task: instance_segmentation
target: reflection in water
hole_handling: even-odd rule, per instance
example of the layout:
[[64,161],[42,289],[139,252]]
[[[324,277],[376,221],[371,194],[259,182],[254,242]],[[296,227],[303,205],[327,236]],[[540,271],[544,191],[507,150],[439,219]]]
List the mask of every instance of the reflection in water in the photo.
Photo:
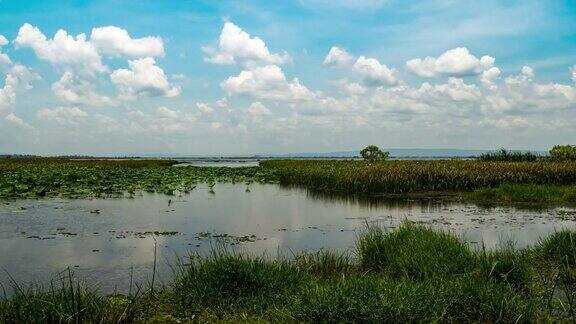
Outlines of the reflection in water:
[[[211,191],[209,186],[200,186],[189,194],[171,197],[157,194],[139,194],[130,199],[51,199],[4,201],[0,206],[0,271],[6,270],[19,282],[39,281],[44,283],[66,267],[71,267],[79,277],[98,284],[104,292],[127,290],[132,267],[135,281],[144,282],[149,279],[154,258],[154,237],[158,248],[158,273],[161,279],[169,280],[172,273],[169,264],[174,264],[177,256],[184,256],[191,252],[205,252],[211,249],[216,240],[221,240],[234,249],[251,253],[274,255],[278,252],[314,251],[322,248],[353,251],[354,239],[366,223],[377,223],[392,228],[407,220],[454,232],[475,248],[483,244],[494,249],[501,241],[513,240],[518,247],[531,245],[556,230],[567,227],[574,228],[575,209],[522,210],[510,207],[480,208],[474,205],[457,203],[434,199],[414,202],[367,197],[328,195],[296,188],[288,188],[272,185],[251,184],[247,192],[245,185],[217,183]],[[8,284],[6,276],[0,276],[0,284]]]

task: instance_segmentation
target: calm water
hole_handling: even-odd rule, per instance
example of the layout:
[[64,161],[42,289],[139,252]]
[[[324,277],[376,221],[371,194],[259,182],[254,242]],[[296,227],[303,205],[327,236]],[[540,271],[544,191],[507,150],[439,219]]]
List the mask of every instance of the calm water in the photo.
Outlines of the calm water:
[[110,294],[116,288],[124,292],[127,288],[132,269],[134,281],[145,282],[151,277],[156,239],[158,276],[167,282],[172,273],[170,264],[175,264],[178,256],[186,256],[190,251],[206,252],[215,244],[225,244],[231,248],[251,253],[273,256],[306,250],[315,251],[324,248],[352,252],[355,235],[368,223],[375,222],[394,227],[406,219],[449,230],[461,235],[472,246],[478,247],[483,243],[490,248],[496,248],[502,241],[513,240],[518,247],[530,245],[558,229],[575,227],[576,210],[567,208],[538,211],[522,210],[509,207],[486,209],[467,204],[419,203],[394,203],[371,200],[342,199],[315,194],[302,189],[284,188],[277,185],[249,185],[217,184],[212,193],[208,187],[198,187],[188,195],[172,196],[145,194],[129,198],[79,200],[58,199],[1,201],[0,208],[0,282],[6,285],[10,280],[7,272],[18,282],[47,282],[67,267],[71,267],[76,275]]

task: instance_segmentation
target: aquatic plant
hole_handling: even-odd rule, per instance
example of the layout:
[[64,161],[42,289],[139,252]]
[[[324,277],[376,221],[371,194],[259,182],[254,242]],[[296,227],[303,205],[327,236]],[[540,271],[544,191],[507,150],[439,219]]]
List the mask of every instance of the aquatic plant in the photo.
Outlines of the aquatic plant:
[[170,195],[176,192],[188,192],[194,189],[198,183],[208,183],[240,181],[256,181],[264,183],[276,182],[275,172],[257,167],[248,167],[232,168],[226,167],[206,168],[189,166],[183,167],[171,166],[176,162],[163,160],[77,160],[55,159],[0,159],[0,198],[48,197],[55,196],[78,197],[132,194],[140,191],[164,193]]

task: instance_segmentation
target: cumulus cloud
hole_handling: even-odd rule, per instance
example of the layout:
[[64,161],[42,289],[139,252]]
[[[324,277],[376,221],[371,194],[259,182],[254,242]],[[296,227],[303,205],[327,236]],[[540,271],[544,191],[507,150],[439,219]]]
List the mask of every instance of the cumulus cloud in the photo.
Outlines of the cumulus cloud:
[[0,67],[5,66],[9,66],[13,63],[12,62],[8,55],[4,53],[2,53],[2,51],[1,47],[6,45],[9,43],[7,39],[2,35],[0,35]]
[[371,85],[393,85],[397,83],[397,80],[395,76],[395,70],[388,68],[385,64],[381,64],[377,59],[373,58],[367,58],[361,55],[357,60],[353,67],[356,72],[360,74],[363,78],[365,83]]
[[66,71],[59,80],[52,85],[52,90],[57,97],[64,102],[74,105],[103,106],[108,106],[116,104],[113,99],[97,94],[93,89],[93,84],[80,78],[69,71]]
[[497,87],[494,83],[500,76],[501,72],[499,68],[495,67],[491,67],[490,69],[483,71],[481,75],[480,76],[480,81],[482,85],[489,89],[493,90],[497,89]]
[[132,38],[126,30],[115,26],[106,26],[92,29],[90,40],[101,53],[114,57],[118,57],[123,56],[131,58],[156,57],[164,57],[164,48],[163,41],[161,37],[150,36],[141,38]]
[[76,125],[84,121],[88,114],[82,110],[77,107],[58,107],[51,109],[43,109],[37,112],[37,116],[40,120],[54,122],[61,125]]
[[121,95],[124,99],[134,99],[140,95],[154,96],[173,97],[178,96],[181,91],[180,87],[173,85],[169,83],[163,70],[157,66],[153,58],[149,57],[147,58],[137,59],[128,61],[130,69],[120,69],[113,71],[110,77],[111,81],[119,88]]
[[462,76],[479,74],[493,67],[495,59],[489,56],[483,56],[479,59],[470,53],[468,49],[464,47],[459,47],[446,51],[437,58],[433,57],[427,57],[423,59],[418,58],[407,61],[406,65],[409,70],[419,76],[429,78],[435,77],[441,75]]
[[362,78],[364,83],[371,86],[392,85],[397,84],[396,70],[390,68],[384,64],[380,63],[377,59],[363,56],[356,58],[345,50],[338,47],[332,47],[326,57],[323,63],[325,65],[346,68],[357,74]]
[[15,43],[19,47],[27,47],[32,49],[38,58],[63,67],[67,70],[74,70],[80,73],[93,74],[107,71],[107,67],[102,63],[100,55],[94,45],[86,39],[86,34],[80,34],[76,36],[69,35],[65,30],[59,29],[52,39],[48,39],[38,28],[26,23],[20,27]]
[[574,65],[571,69],[572,80],[575,82],[576,82],[576,65]]
[[314,95],[311,91],[300,83],[298,79],[294,78],[291,82],[288,82],[281,68],[275,65],[270,65],[259,67],[249,70],[241,71],[239,75],[230,77],[221,83],[221,87],[230,95],[247,95],[259,99],[266,99],[284,101],[294,101],[310,99]]
[[345,50],[334,46],[330,50],[324,60],[323,64],[329,66],[334,66],[343,67],[350,66],[354,61],[354,57]]
[[205,113],[211,113],[213,112],[213,108],[207,103],[199,102],[197,103],[196,104],[197,108],[200,112]]
[[260,102],[253,102],[250,106],[248,110],[248,113],[252,116],[260,116],[269,115],[272,113],[271,112],[265,105]]
[[232,22],[226,22],[223,27],[216,47],[203,47],[203,51],[207,54],[206,61],[216,64],[240,64],[245,66],[259,64],[273,64],[280,65],[287,62],[291,59],[286,53],[282,54],[274,54],[270,52],[263,40],[258,37],[253,37]]
[[26,91],[32,88],[31,82],[39,78],[39,76],[23,65],[15,64],[9,71],[6,76],[4,86],[0,90],[0,111],[7,108],[12,108],[16,102],[17,93]]
[[22,119],[14,114],[15,113],[9,113],[5,118],[6,122],[9,124],[16,126],[20,128],[27,129],[33,129],[33,127]]

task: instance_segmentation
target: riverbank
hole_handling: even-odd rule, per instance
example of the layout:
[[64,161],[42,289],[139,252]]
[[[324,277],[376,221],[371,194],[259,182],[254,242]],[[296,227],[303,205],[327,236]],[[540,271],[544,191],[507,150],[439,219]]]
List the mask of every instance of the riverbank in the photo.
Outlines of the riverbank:
[[130,295],[101,296],[96,292],[79,285],[69,277],[51,287],[37,288],[14,287],[14,296],[0,301],[0,322],[139,322],[143,321],[184,322],[226,321],[233,322],[327,322],[334,321],[357,322],[437,321],[448,322],[527,322],[557,320],[571,317],[576,308],[571,302],[576,295],[576,283],[574,270],[576,246],[574,232],[564,231],[556,233],[534,247],[518,250],[508,246],[496,251],[473,250],[452,234],[406,223],[398,229],[386,230],[380,227],[368,227],[357,239],[354,252],[350,254],[338,254],[325,251],[286,258],[273,259],[232,253],[224,248],[217,248],[207,255],[195,255],[186,260],[173,281],[158,289],[134,287]]

